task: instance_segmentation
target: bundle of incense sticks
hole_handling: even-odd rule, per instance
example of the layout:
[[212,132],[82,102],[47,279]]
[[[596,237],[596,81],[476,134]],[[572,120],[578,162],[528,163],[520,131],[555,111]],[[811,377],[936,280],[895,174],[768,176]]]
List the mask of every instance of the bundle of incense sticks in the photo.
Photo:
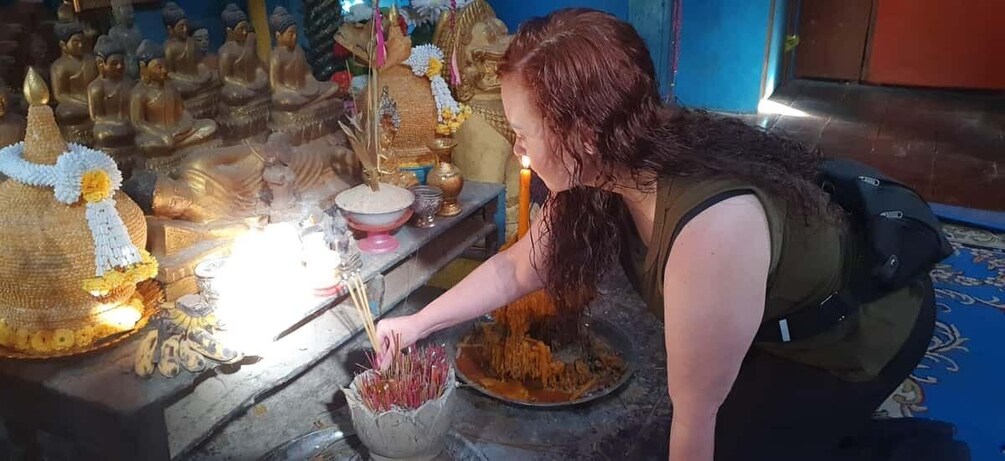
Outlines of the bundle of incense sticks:
[[374,351],[380,351],[372,313],[365,285],[358,272],[351,276],[346,280],[351,298],[362,321],[363,325]]

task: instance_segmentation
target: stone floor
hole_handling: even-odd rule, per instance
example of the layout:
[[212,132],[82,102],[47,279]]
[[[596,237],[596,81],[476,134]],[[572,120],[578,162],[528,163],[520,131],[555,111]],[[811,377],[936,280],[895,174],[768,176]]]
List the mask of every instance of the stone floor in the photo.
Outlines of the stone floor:
[[865,162],[910,185],[932,202],[989,210],[1005,210],[1005,92],[972,92],[864,86],[805,80],[792,80],[778,88],[760,114],[739,116],[749,122],[802,141],[807,145],[820,148],[825,155],[852,158]]
[[[468,441],[488,459],[538,461],[624,459],[638,461],[666,459],[671,410],[666,392],[665,351],[661,324],[649,313],[620,270],[615,270],[602,284],[600,298],[591,306],[590,313],[629,333],[634,351],[634,374],[624,386],[607,397],[575,407],[559,409],[526,408],[503,404],[465,386],[460,389],[453,430]],[[258,402],[256,406],[223,428],[192,455],[188,461],[239,461],[256,459],[281,443],[321,427],[333,426],[345,431],[352,427],[339,385],[349,381],[363,359],[364,336],[359,334],[355,340],[332,354],[294,381]],[[443,291],[424,287],[416,292],[406,302],[388,315],[395,316],[407,314],[435,299]],[[429,340],[446,344],[449,350],[472,328],[469,323],[435,333]]]

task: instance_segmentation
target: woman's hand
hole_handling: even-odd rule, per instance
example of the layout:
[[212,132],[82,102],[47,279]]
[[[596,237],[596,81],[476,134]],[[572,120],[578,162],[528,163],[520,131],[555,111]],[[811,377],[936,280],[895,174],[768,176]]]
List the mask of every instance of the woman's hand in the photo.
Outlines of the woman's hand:
[[[477,318],[543,287],[543,283],[536,270],[532,257],[530,234],[506,250],[493,256],[452,288],[415,314],[381,320],[376,327],[376,337],[379,347],[377,362],[382,370],[388,366],[393,355],[394,334],[399,336],[398,348],[405,348],[435,332]],[[546,240],[541,236],[540,221],[535,221],[531,226],[531,233],[539,239]]]
[[393,350],[396,342],[399,350],[407,348],[423,338],[428,334],[415,314],[411,315],[388,318],[379,321],[376,327],[376,337],[379,347],[376,365],[382,370],[388,367],[392,358],[397,351]]

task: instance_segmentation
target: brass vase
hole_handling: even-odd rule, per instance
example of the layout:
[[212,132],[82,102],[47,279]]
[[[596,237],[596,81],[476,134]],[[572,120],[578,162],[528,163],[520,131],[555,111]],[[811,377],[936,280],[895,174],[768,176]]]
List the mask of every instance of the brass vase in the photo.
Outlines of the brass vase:
[[448,137],[437,137],[428,146],[436,157],[437,163],[428,174],[427,184],[443,190],[443,204],[437,214],[446,217],[455,216],[461,212],[461,207],[457,201],[463,186],[464,181],[459,168],[451,162],[453,149],[458,145],[455,139]]

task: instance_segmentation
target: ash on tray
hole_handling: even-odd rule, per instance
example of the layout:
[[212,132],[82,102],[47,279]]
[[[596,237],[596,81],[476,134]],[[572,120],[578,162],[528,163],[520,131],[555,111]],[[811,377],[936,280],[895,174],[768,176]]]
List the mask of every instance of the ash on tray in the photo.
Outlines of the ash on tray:
[[585,327],[582,316],[576,315],[566,317],[558,314],[554,305],[545,293],[537,292],[493,313],[494,322],[478,326],[462,340],[458,347],[457,368],[467,379],[475,381],[482,387],[508,400],[525,403],[540,403],[557,404],[576,401],[585,395],[620,384],[628,370],[625,362],[612,345],[590,328]]

